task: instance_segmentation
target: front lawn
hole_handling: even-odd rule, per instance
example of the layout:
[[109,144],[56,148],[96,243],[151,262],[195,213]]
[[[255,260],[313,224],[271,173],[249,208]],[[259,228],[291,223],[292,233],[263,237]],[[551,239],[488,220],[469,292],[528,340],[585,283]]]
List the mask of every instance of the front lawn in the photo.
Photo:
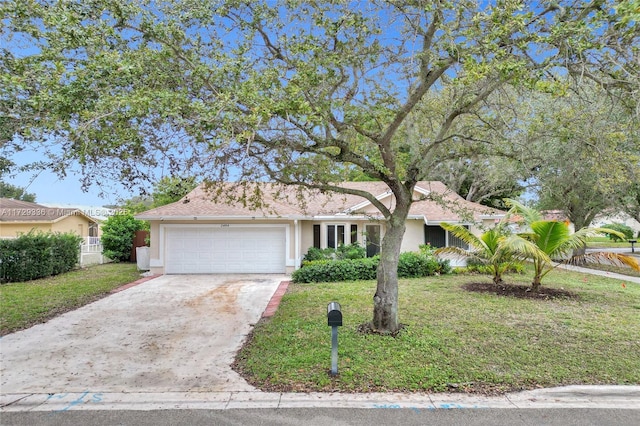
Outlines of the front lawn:
[[22,283],[13,283],[0,285],[0,334],[5,335],[45,321],[60,314],[87,304],[102,297],[115,288],[139,279],[140,275],[135,264],[127,263],[111,263],[77,270],[56,276]]
[[[589,275],[559,270],[548,275],[542,285],[563,290],[573,295],[554,298],[523,299],[469,291],[462,288],[467,283],[491,283],[485,276],[456,275],[402,280],[400,286],[400,321],[407,325],[396,338],[358,333],[358,325],[371,319],[374,281],[313,284],[291,284],[275,316],[258,324],[249,340],[237,357],[235,368],[253,385],[267,391],[337,391],[342,392],[401,391],[454,391],[493,393],[570,384],[640,384],[640,285]],[[326,322],[326,306],[331,301],[337,301],[343,306],[344,326],[339,329],[339,375],[334,378],[329,375],[331,364],[331,329]],[[506,281],[515,284],[530,284],[530,274],[506,276]]]
[[[606,237],[591,237],[587,243],[587,248],[593,249],[604,248],[627,248],[631,251],[631,243],[624,241],[614,241]],[[639,247],[636,243],[636,249]]]

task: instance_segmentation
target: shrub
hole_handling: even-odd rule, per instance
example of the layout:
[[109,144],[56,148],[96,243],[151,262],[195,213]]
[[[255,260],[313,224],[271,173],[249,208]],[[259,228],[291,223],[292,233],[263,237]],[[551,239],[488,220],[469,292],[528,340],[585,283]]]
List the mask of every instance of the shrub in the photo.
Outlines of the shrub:
[[332,282],[358,280],[371,280],[376,278],[376,272],[379,261],[379,256],[369,258],[361,259],[327,260],[317,260],[308,262],[301,268],[293,272],[292,277],[293,281],[299,283],[324,282]]
[[[376,279],[376,274],[379,261],[379,255],[369,258],[348,259],[336,260],[322,259],[303,262],[303,267],[293,272],[292,277],[293,281],[299,283],[368,280]],[[446,274],[452,272],[448,260],[438,260],[433,254],[433,250],[429,249],[418,252],[411,252],[401,253],[399,258],[398,271],[399,278],[412,278],[428,276],[439,274]],[[307,254],[312,251],[312,256],[316,256],[318,249],[311,250]]]
[[302,261],[303,265],[310,262],[321,260],[329,260],[325,254],[325,250],[314,247],[310,247],[308,251],[304,256]]
[[[619,232],[623,234],[627,240],[629,239],[633,239],[633,229],[626,225],[619,223],[613,223],[601,226],[601,228],[614,230]],[[620,237],[614,234],[607,234],[610,240],[615,241],[623,241]]]
[[398,269],[398,276],[402,278],[411,278],[435,275],[438,270],[438,260],[434,257],[428,257],[416,252],[406,252],[400,254]]
[[356,242],[348,245],[341,245],[335,250],[337,260],[350,259],[364,259],[366,256],[366,249],[360,245]]
[[340,245],[337,249],[329,248],[321,249],[313,247],[310,248],[303,258],[303,265],[304,265],[310,262],[321,260],[333,260],[356,259],[363,259],[366,255],[366,250],[363,246],[362,248],[357,242],[349,245]]
[[41,278],[66,272],[74,268],[77,264],[79,259],[81,238],[73,233],[64,234],[55,233],[30,232],[22,235],[15,239],[0,240],[0,282],[21,282]]
[[110,216],[104,223],[102,227],[102,232],[101,241],[103,245],[103,254],[107,257],[115,261],[127,261],[130,257],[133,244],[134,233],[139,230],[143,230],[145,226],[144,222],[136,219],[130,214],[120,214],[118,215]]
[[452,273],[452,268],[450,264],[450,259],[442,259],[435,255],[436,248],[433,247],[429,244],[424,244],[419,246],[420,254],[428,258],[432,258],[436,260],[438,264],[437,273],[444,275]]

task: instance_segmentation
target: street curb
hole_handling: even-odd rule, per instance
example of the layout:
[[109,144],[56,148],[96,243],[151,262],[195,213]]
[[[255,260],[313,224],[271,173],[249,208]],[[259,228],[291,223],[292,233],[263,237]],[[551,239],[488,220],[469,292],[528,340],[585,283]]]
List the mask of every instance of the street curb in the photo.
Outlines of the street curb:
[[91,392],[51,394],[0,394],[0,412],[44,411],[48,412],[112,410],[132,410],[141,411],[171,409],[208,409],[212,410],[243,409],[326,408],[391,409],[431,410],[444,409],[531,409],[586,408],[640,410],[640,386],[570,386],[557,388],[540,389],[496,396],[448,393],[436,394],[419,393],[411,394],[389,393],[351,394],[343,393],[290,393],[250,392],[151,392],[129,393]]

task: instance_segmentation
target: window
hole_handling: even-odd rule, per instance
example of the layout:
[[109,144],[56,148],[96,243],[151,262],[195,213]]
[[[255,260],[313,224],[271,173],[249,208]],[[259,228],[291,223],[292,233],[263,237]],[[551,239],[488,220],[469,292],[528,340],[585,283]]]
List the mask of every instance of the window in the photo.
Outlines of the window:
[[429,244],[433,247],[438,248],[446,246],[446,237],[445,230],[439,226],[424,225],[424,229],[425,239],[425,244]]
[[327,225],[327,247],[332,248],[336,248],[344,243],[345,239],[344,240],[345,234],[345,225]]
[[372,257],[380,253],[380,241],[381,234],[380,225],[366,225],[365,229],[366,233],[366,257]]
[[357,225],[353,224],[350,227],[350,232],[351,238],[350,240],[351,244],[357,243],[358,238],[357,231]]
[[[449,246],[461,248],[465,250],[468,250],[469,248],[468,244],[459,238],[455,236],[448,232],[447,231],[448,237],[448,242]],[[468,226],[464,226],[467,228],[468,230]]]
[[316,224],[317,225],[313,225],[313,247],[320,249],[321,247],[320,227],[320,225]]
[[[456,237],[439,226],[424,225],[425,240],[425,244],[429,244],[433,247],[438,248],[449,246],[458,247],[463,249],[468,250],[468,245],[462,240]],[[468,230],[468,226],[466,226]]]

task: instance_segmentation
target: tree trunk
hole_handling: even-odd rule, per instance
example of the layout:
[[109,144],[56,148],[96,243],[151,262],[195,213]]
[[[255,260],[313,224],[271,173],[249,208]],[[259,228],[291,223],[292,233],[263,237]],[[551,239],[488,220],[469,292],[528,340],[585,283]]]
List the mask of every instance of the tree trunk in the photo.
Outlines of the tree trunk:
[[572,255],[571,262],[576,265],[583,265],[586,263],[584,257],[586,253],[586,244],[582,246],[582,247],[574,249]]
[[541,278],[540,276],[536,274],[534,277],[532,284],[532,292],[537,293],[539,292],[539,289],[541,285]]
[[406,227],[405,223],[408,213],[408,206],[404,208],[397,207],[387,222],[386,232],[381,245],[380,262],[377,271],[377,288],[374,297],[374,305],[373,320],[371,326],[373,331],[377,333],[390,334],[397,332],[400,327],[398,320],[398,264],[402,241]]

